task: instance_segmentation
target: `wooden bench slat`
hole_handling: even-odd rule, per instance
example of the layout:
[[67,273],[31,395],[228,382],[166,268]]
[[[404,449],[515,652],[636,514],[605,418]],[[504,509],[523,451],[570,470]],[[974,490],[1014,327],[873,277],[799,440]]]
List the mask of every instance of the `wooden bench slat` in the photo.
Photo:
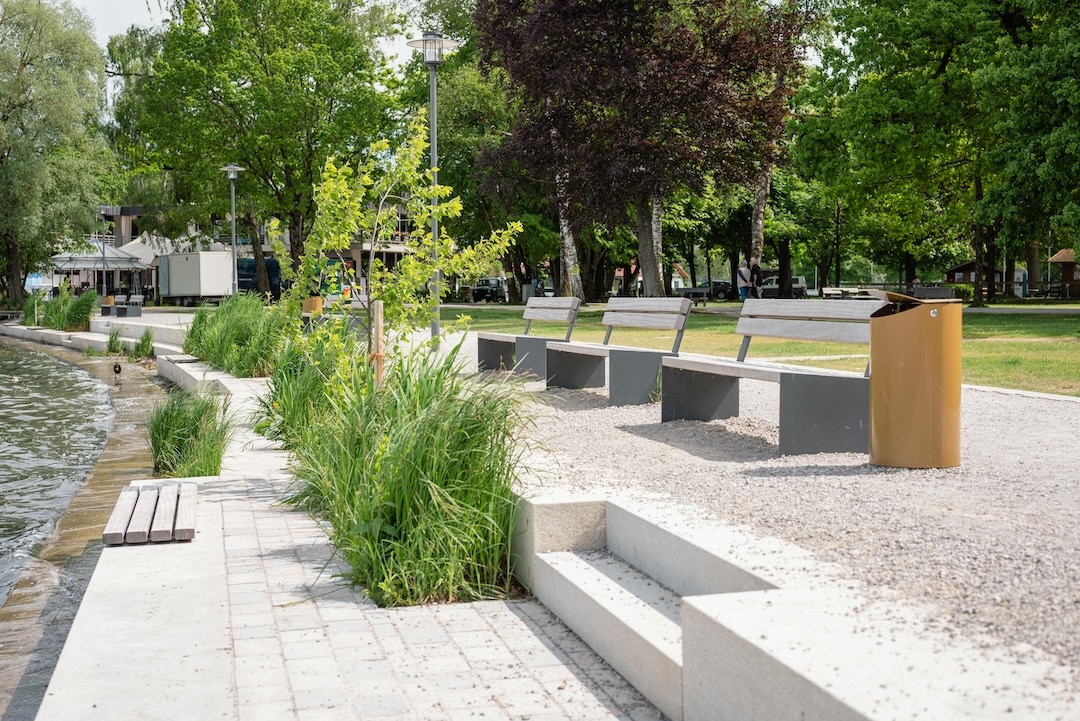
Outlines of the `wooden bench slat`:
[[576,309],[531,308],[530,308],[526,307],[522,319],[567,323],[574,319],[577,313]]
[[609,311],[603,315],[602,325],[616,327],[628,327],[667,330],[680,330],[685,326],[686,314],[670,313],[645,313],[618,311]]
[[869,323],[865,322],[860,323],[817,320],[813,321],[774,318],[740,317],[736,327],[736,333],[745,336],[756,336],[800,340],[827,342],[869,344],[870,337]]
[[608,300],[607,307],[607,312],[618,311],[628,311],[640,313],[687,313],[692,305],[690,299],[679,297],[647,298],[629,297],[613,297]]
[[749,316],[755,317],[788,318],[803,320],[821,320],[867,322],[873,312],[885,305],[885,301],[869,297],[865,299],[856,299],[840,303],[831,300],[813,299],[804,299],[794,303],[789,299],[748,299],[744,302],[740,317]]
[[146,485],[138,488],[138,498],[125,535],[125,542],[129,544],[147,543],[157,501],[159,487],[155,485]]
[[195,534],[197,488],[196,483],[180,483],[174,531],[174,539],[178,541],[189,541],[194,539]]
[[102,537],[103,545],[123,545],[127,528],[140,493],[137,488],[129,486],[122,489],[117,502],[107,522]]
[[171,541],[173,537],[173,530],[177,507],[177,500],[179,488],[177,483],[165,483],[160,486],[156,507],[149,535],[150,542],[164,542]]

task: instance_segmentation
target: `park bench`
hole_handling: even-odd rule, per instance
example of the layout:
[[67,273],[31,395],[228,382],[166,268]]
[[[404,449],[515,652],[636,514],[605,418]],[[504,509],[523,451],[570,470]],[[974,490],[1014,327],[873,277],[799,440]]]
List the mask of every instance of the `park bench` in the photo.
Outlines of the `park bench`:
[[122,489],[102,535],[103,545],[141,544],[148,542],[190,541],[194,540],[197,486],[194,482],[158,481],[136,481]]
[[102,316],[127,317],[141,317],[145,297],[141,294],[133,294],[129,296],[125,295],[115,296],[113,305],[101,305],[101,311]]
[[580,305],[580,299],[573,297],[551,297],[535,296],[528,299],[523,315],[525,327],[521,335],[481,332],[477,333],[478,366],[480,370],[513,370],[518,373],[535,375],[540,378],[547,378],[546,346],[550,338],[529,334],[534,321],[562,324],[566,326],[564,341],[569,341]]
[[780,384],[779,450],[781,454],[828,452],[867,452],[869,440],[869,374],[863,374],[745,360],[753,337],[825,342],[870,344],[869,317],[887,303],[879,298],[842,300],[747,299],[743,306],[735,331],[744,337],[736,360],[699,356],[665,357],[662,362],[662,420],[711,420],[739,415],[739,380],[744,378]]
[[703,306],[707,304],[710,288],[706,286],[700,286],[698,287],[685,287],[680,289],[682,296],[690,299],[695,306],[699,303]]
[[[692,303],[689,298],[649,298],[615,297],[609,300],[602,321],[607,330],[602,344],[574,342],[547,342],[547,387],[578,388],[607,387],[610,405],[632,405],[653,402],[659,391],[660,359],[678,353]],[[609,345],[613,328],[636,328],[675,332],[671,351]]]

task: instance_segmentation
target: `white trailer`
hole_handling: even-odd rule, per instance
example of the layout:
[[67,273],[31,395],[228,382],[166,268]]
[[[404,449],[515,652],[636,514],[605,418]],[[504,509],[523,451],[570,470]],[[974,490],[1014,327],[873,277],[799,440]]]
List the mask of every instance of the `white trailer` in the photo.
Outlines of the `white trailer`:
[[159,288],[162,299],[183,306],[187,306],[210,302],[219,302],[232,294],[233,278],[232,253],[223,251],[201,251],[188,253],[178,253],[159,256]]

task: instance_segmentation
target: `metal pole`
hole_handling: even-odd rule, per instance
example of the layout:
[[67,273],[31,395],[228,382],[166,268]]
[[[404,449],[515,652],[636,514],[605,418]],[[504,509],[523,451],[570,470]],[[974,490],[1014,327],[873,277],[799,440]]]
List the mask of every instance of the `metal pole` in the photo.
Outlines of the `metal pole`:
[[231,197],[232,254],[232,294],[236,296],[238,289],[237,252],[236,237],[235,196],[235,177],[230,177]]
[[[434,311],[431,323],[431,337],[437,340],[440,334],[440,302],[441,294],[440,273],[438,265],[438,245],[439,229],[436,211],[438,207],[438,198],[434,192],[431,200],[432,206],[431,228],[432,236],[432,251],[433,273],[431,284],[431,291],[434,297]],[[437,183],[437,166],[438,162],[437,141],[437,119],[436,64],[430,63],[429,70],[430,147],[433,190]]]

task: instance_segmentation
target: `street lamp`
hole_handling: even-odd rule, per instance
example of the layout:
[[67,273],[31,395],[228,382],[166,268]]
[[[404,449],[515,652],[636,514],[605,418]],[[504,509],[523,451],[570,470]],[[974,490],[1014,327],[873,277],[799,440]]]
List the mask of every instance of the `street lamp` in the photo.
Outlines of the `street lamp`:
[[[440,33],[427,31],[423,33],[422,38],[408,41],[408,46],[422,51],[424,60],[429,69],[429,114],[430,150],[433,188],[437,183],[437,121],[436,70],[443,61],[443,51],[457,48],[460,42],[446,38]],[[434,297],[435,309],[431,324],[431,335],[433,339],[438,338],[440,331],[439,311],[440,303],[440,276],[438,268],[438,224],[437,215],[433,212],[431,219],[432,245],[432,257],[434,269],[431,285],[431,291]],[[433,194],[432,201],[433,211],[438,205],[438,198]]]
[[236,240],[237,242],[236,227],[235,204],[235,184],[239,173],[246,169],[235,164],[231,163],[221,168],[222,171],[227,173],[231,189],[231,221],[232,239],[231,243],[232,253],[232,294],[235,296],[238,290],[237,251]]

